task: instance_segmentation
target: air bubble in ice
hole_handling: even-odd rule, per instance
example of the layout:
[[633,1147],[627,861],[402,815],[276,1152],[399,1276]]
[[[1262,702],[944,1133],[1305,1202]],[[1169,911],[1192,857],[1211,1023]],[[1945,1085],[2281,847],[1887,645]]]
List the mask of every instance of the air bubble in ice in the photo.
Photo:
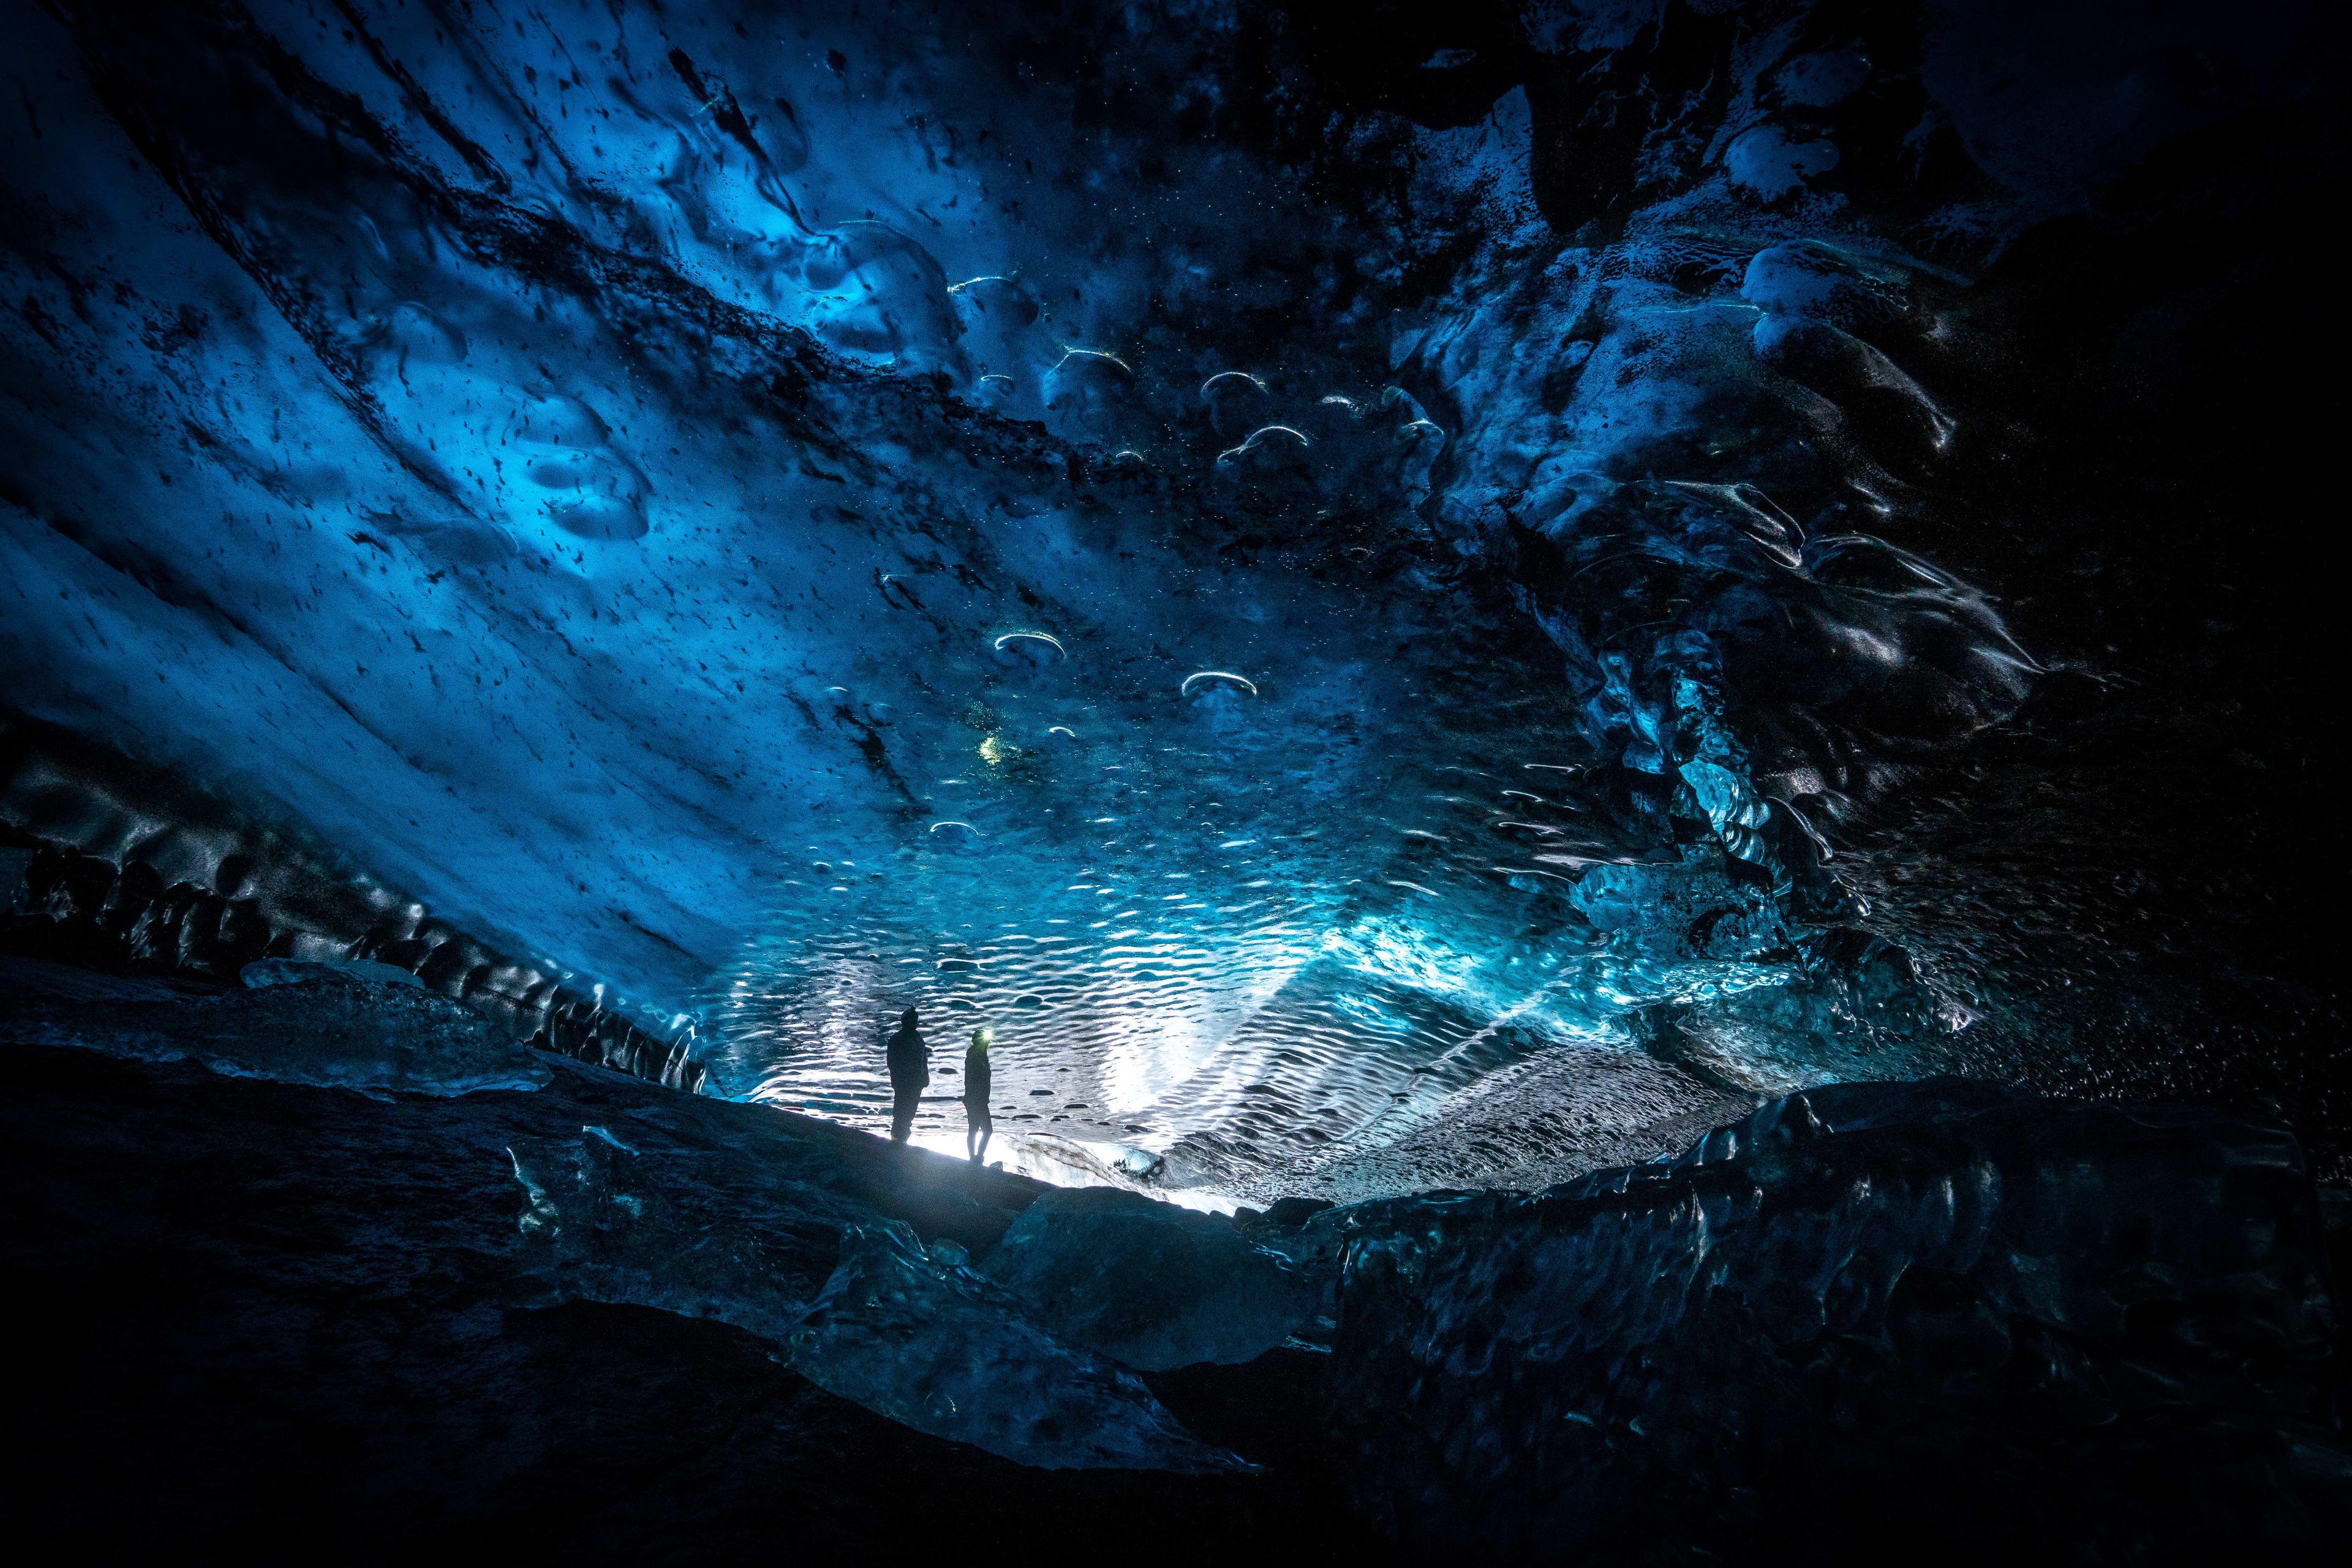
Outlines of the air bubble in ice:
[[1245,695],[1252,697],[1258,696],[1258,689],[1253,681],[1240,675],[1226,671],[1209,670],[1193,673],[1184,680],[1180,689],[1180,695],[1186,698]]
[[1002,665],[1032,667],[1060,662],[1066,658],[1066,650],[1059,639],[1048,633],[1024,630],[1004,634],[994,638],[992,646],[997,662]]
[[1259,427],[1240,444],[1219,454],[1216,466],[1219,473],[1237,477],[1271,475],[1300,467],[1312,442],[1305,434],[1290,426],[1275,425]]

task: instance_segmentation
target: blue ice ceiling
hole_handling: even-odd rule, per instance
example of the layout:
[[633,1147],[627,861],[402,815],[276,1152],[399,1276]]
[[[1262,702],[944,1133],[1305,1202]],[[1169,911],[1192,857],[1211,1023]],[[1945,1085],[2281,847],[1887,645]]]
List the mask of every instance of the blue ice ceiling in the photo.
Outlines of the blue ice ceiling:
[[[1181,1179],[1238,1192],[1276,1177],[1381,1186],[1378,1151],[1480,1118],[1482,1099],[1601,1083],[1601,1118],[1664,1126],[1741,1090],[1967,1066],[1984,996],[1883,941],[1832,847],[1841,812],[2018,711],[2047,662],[1934,542],[1968,523],[1932,477],[1977,432],[1942,387],[1978,385],[1969,270],[2185,122],[2053,27],[2021,58],[1985,55],[2009,10],[1966,7],[1926,28],[1904,61],[1808,5],[1673,8],[1730,62],[1629,157],[1630,186],[1563,210],[1535,63],[1663,48],[1653,7],[1545,6],[1363,78],[1393,98],[1318,100],[1296,79],[1329,61],[1330,34],[1245,6],[1080,7],[1024,22],[940,7],[406,5],[13,12],[4,566],[8,704],[310,826],[384,884],[692,1037],[720,1089],[864,1119],[879,1094],[878,1021],[919,1004],[940,1046],[994,1023],[1008,1087],[1071,1161],[1167,1154]],[[1433,1151],[1414,1175],[1507,1168],[1544,1139],[1522,1124],[1455,1168]],[[1839,180],[1909,157],[1913,184],[1872,205]],[[2207,114],[2256,72],[2222,49]]]

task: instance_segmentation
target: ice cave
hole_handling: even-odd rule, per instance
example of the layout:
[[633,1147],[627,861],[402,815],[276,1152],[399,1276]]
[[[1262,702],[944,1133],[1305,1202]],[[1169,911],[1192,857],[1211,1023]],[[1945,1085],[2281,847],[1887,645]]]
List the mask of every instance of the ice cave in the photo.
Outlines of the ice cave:
[[2338,599],[2346,315],[2331,304],[2352,139],[2338,8],[2147,0],[1057,0],[1001,7],[910,0],[5,0],[0,367],[0,1243],[25,1360],[5,1398],[9,1511],[32,1562],[1097,1562],[2332,1563],[2352,1560],[2352,1069],[2341,993]]

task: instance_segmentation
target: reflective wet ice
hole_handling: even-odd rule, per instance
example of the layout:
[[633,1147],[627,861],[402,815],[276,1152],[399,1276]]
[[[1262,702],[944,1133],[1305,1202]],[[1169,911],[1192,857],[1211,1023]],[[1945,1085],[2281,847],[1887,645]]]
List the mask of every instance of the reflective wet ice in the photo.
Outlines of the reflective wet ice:
[[[931,753],[957,772],[927,782],[922,803],[940,817],[911,831],[806,845],[805,875],[782,880],[776,911],[707,1005],[708,1059],[724,1090],[881,1127],[890,1101],[880,1042],[904,1005],[921,1009],[935,1076],[915,1137],[945,1152],[962,1147],[956,1060],[971,1028],[992,1026],[1002,1156],[1034,1173],[1097,1176],[1134,1148],[1171,1157],[1167,1186],[1254,1190],[1333,1144],[1395,1142],[1463,1087],[1499,1066],[1568,1046],[1631,1050],[1620,1016],[1647,1003],[1731,994],[1786,979],[1787,964],[1755,961],[1735,942],[1706,958],[1636,927],[1637,878],[1710,883],[1727,910],[1738,900],[1706,864],[1608,844],[1605,813],[1583,797],[1581,746],[1555,706],[1512,723],[1436,693],[1370,691],[1333,744],[1308,692],[1360,651],[1337,628],[1326,638],[1270,645],[1260,684],[1230,672],[1193,673],[1119,703],[1084,668],[1093,650],[1077,642],[1050,672],[981,675],[971,707]],[[1570,841],[1594,858],[1650,859],[1578,882],[1535,862]],[[1431,752],[1475,760],[1428,765]]]

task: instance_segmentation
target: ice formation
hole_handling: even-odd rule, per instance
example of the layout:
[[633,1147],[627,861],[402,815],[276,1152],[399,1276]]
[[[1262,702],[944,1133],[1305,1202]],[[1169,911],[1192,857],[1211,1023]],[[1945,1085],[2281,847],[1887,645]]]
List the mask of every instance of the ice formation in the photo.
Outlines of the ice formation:
[[[558,1047],[683,1085],[878,1125],[885,1021],[915,1004],[943,1052],[981,1022],[999,1029],[1000,1152],[1019,1167],[1233,1201],[1558,1175],[1664,1151],[1760,1098],[1836,1080],[1969,1072],[2074,1092],[2255,1092],[2339,1126],[2318,950],[2263,894],[2307,859],[2280,826],[2239,842],[2210,823],[2333,820],[2309,793],[2310,658],[2258,647],[2242,627],[2324,621],[2245,609],[2279,569],[2262,531],[2308,410],[2264,413],[2245,342],[2289,341],[2263,278],[2304,275],[2305,202],[2332,165],[2315,12],[2244,28],[2182,10],[2126,28],[2089,3],[2024,26],[2012,6],[1532,5],[1414,16],[1372,35],[1301,9],[1091,6],[1038,18],[922,9],[341,6],[257,0],[158,10],[17,8],[1,419],[10,829],[37,845],[26,906],[139,957],[226,975],[260,957],[388,962]],[[958,1143],[950,1080],[916,1138]]]
[[[714,1180],[712,1152],[640,1149],[602,1125],[583,1125],[577,1139],[522,1144],[508,1151],[525,1204],[519,1220],[522,1262],[555,1296],[652,1307],[730,1322],[779,1344],[795,1330],[823,1276],[811,1256],[824,1257],[840,1229],[867,1216],[858,1206],[828,1200],[821,1180],[769,1152],[771,1168],[748,1181]],[[740,1178],[746,1161],[728,1161]],[[764,1201],[744,1202],[747,1190]]]
[[[2329,215],[2352,168],[2336,19],[2318,5],[1531,0],[1458,6],[807,5],[212,0],[163,7],[5,1],[13,88],[0,120],[0,1030],[12,1277],[46,1323],[26,1473],[56,1554],[428,1554],[458,1541],[582,1560],[771,1555],[777,1534],[875,1553],[908,1485],[1025,1504],[1054,1551],[1345,1555],[1365,1524],[1407,1553],[1841,1562],[1935,1542],[1989,1560],[2313,1561],[2352,1534],[2342,1298],[2351,1114],[2337,953],[2339,585],[2305,536],[2330,516],[2344,330]],[[914,1007],[932,1053],[909,1150],[889,1145],[883,1038]],[[963,1161],[962,1044],[992,1029],[995,1167]],[[126,1475],[168,1504],[84,1506]]]
[[1203,1363],[1244,1363],[1284,1342],[1307,1324],[1319,1296],[1317,1282],[1278,1254],[1253,1246],[1228,1221],[1113,1187],[1088,1187],[1045,1194],[1028,1207],[981,1266],[1061,1336],[1143,1371],[1165,1370]]
[[1461,1550],[1465,1535],[1508,1556],[1646,1538],[1690,1552],[1740,1552],[1806,1518],[1801,1556],[1831,1562],[1892,1528],[1931,1531],[1955,1551],[1986,1550],[2028,1528],[2051,1548],[2093,1560],[2102,1541],[2162,1540],[2164,1552],[2305,1552],[2341,1531],[2352,1497],[2341,1448],[2314,1398],[2340,1325],[2303,1155],[2279,1131],[2211,1111],[2001,1101],[1981,1085],[1850,1085],[1774,1101],[1673,1162],[1597,1173],[1535,1195],[1467,1194],[1391,1200],[1347,1214],[1334,1405],[1360,1447],[1365,1504],[1420,1550]]
[[[1245,1463],[1189,1435],[1129,1369],[1163,1364],[1088,1329],[1060,1303],[1024,1301],[973,1267],[966,1246],[935,1231],[927,1244],[910,1226],[861,1201],[833,1150],[774,1137],[723,1150],[650,1138],[641,1148],[606,1126],[587,1125],[577,1139],[530,1142],[509,1151],[522,1198],[520,1261],[544,1300],[582,1300],[648,1307],[730,1323],[758,1336],[818,1385],[909,1426],[1043,1468],[1157,1468],[1184,1473],[1242,1471]],[[1158,1279],[1141,1274],[1124,1280],[1129,1318],[1159,1303]],[[1167,1227],[1145,1223],[1136,1239],[1160,1241]],[[1138,1247],[1112,1246],[1110,1256],[1132,1262]]]
[[790,1341],[794,1365],[822,1385],[916,1428],[1045,1468],[1144,1468],[1192,1472],[1244,1471],[1246,1461],[1200,1442],[1182,1429],[1132,1373],[1041,1329],[999,1286],[969,1268],[969,1257],[952,1243],[935,1243],[929,1251],[907,1226],[854,1227],[844,1240],[842,1262]]
[[176,1001],[164,1006],[140,1000],[33,1021],[27,1037],[146,1060],[195,1062],[222,1074],[348,1089],[377,1098],[396,1094],[453,1096],[489,1090],[530,1090],[549,1081],[550,1068],[522,1044],[501,1037],[479,1013],[445,997],[425,994],[405,972],[395,982],[368,976],[365,966],[296,964],[272,961],[247,976],[253,989],[192,1003]]

